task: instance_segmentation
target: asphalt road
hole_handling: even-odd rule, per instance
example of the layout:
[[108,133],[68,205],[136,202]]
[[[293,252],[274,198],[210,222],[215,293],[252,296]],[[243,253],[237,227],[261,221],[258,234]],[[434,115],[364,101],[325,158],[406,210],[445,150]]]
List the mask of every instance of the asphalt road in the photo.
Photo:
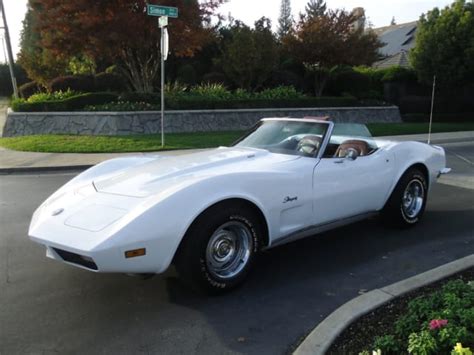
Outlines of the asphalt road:
[[221,354],[234,353],[257,354],[287,354],[298,340],[336,308],[361,292],[393,283],[474,252],[474,143],[447,144],[449,166],[454,168],[452,177],[432,190],[425,216],[420,225],[408,230],[387,229],[375,218],[271,250],[262,255],[255,271],[243,287],[230,294],[221,297],[207,298],[195,295],[182,286],[173,269],[147,281],[122,275],[96,274],[71,267],[45,258],[43,247],[29,241],[26,234],[32,211],[49,195],[74,174],[20,175],[0,176],[0,354],[185,354]]

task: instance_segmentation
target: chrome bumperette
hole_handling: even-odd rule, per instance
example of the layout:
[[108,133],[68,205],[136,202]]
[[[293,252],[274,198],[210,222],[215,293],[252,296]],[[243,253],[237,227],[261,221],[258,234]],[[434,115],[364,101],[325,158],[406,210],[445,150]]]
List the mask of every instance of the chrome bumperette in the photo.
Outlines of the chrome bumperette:
[[445,168],[441,169],[438,173],[437,177],[439,178],[442,174],[443,175],[450,173],[452,169],[450,168]]

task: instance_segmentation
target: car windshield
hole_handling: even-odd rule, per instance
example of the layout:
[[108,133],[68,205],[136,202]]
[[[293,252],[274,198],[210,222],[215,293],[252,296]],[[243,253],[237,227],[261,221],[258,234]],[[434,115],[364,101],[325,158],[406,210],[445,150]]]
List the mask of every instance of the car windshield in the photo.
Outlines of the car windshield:
[[271,152],[276,153],[292,155],[298,155],[312,157],[316,156],[321,146],[330,124],[321,122],[282,120],[263,120],[256,126],[245,136],[238,141],[234,146],[265,149]]

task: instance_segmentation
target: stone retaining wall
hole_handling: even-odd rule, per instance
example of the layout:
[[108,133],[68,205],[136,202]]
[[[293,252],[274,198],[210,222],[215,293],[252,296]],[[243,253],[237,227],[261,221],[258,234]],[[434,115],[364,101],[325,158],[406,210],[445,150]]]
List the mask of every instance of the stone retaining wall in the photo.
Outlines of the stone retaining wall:
[[[307,116],[330,116],[334,122],[356,122],[360,123],[381,122],[401,122],[401,117],[397,106],[388,107],[358,107],[336,108],[272,109],[222,110],[178,111],[167,111],[165,115],[165,133],[244,130],[249,128],[262,118],[269,117],[288,117],[301,118]],[[160,112],[65,112],[39,113],[17,113],[9,111],[3,133],[4,137],[45,134],[101,135],[153,134],[161,132],[161,119]]]

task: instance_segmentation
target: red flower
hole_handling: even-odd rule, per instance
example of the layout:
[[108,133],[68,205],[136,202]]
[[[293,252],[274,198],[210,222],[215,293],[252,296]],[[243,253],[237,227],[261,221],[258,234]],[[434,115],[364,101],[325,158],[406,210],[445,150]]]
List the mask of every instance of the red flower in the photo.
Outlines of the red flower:
[[448,324],[448,320],[444,319],[433,319],[432,321],[431,319],[429,326],[430,330],[440,329]]

